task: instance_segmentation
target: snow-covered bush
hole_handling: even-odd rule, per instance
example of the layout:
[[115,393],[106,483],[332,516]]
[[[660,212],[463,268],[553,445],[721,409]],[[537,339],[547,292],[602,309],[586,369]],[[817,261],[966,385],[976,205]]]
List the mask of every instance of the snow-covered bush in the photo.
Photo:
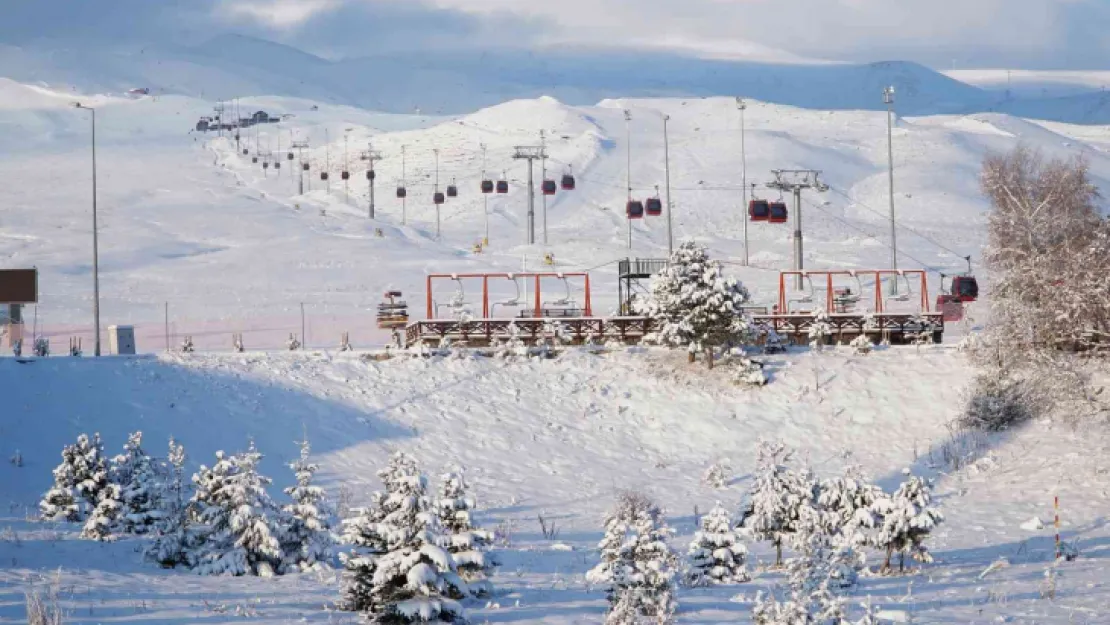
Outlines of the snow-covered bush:
[[282,514],[265,490],[272,480],[258,473],[257,466],[262,457],[252,442],[245,453],[227,456],[221,451],[216,454],[216,463],[210,468],[203,465],[193,477],[195,492],[193,499],[198,534],[196,550],[188,557],[199,574],[257,575],[267,577],[281,572],[284,556],[281,547],[283,533]]
[[767,327],[763,335],[763,352],[767,354],[774,354],[784,352],[787,346],[786,340],[771,327]]
[[180,348],[183,353],[193,353],[195,350],[194,344],[191,336],[185,336],[182,341]]
[[940,511],[932,506],[931,486],[922,478],[910,474],[894,494],[877,499],[871,506],[872,512],[882,519],[875,537],[874,545],[886,551],[883,572],[889,572],[891,568],[891,556],[897,552],[900,557],[899,572],[904,571],[905,558],[906,554],[923,563],[933,562],[924,542],[931,532],[944,518]]
[[874,346],[869,336],[864,333],[861,333],[850,342],[849,346],[853,348],[856,353],[862,355],[868,354],[872,351]]
[[43,337],[39,337],[34,340],[33,349],[35,356],[40,357],[48,357],[50,353],[50,348],[49,339]]
[[714,508],[700,520],[700,528],[690,545],[688,553],[689,568],[687,574],[687,582],[694,586],[732,584],[750,581],[751,577],[746,566],[748,552],[727,510],[718,502]]
[[446,541],[426,492],[426,478],[417,470],[414,475],[415,463],[404,455],[395,455],[388,470],[379,473],[388,491],[377,511],[370,513],[365,512],[344,522],[344,539],[355,547],[341,556],[347,569],[342,607],[362,612],[368,621],[378,623],[466,623],[466,614],[459,600],[468,595],[466,583],[457,575],[454,557],[442,546]]
[[722,489],[727,487],[731,470],[727,461],[723,460],[721,461],[712,463],[706,470],[702,477],[702,483],[712,488],[718,489]]
[[332,525],[335,513],[323,488],[312,483],[319,466],[309,461],[311,446],[306,439],[300,443],[300,453],[298,459],[288,465],[296,477],[296,484],[283,490],[293,501],[282,508],[288,523],[283,533],[282,548],[284,559],[283,569],[287,571],[298,570],[304,571],[331,567],[335,538],[332,532]]
[[757,465],[750,495],[750,508],[744,513],[744,526],[756,540],[769,541],[776,547],[776,566],[782,564],[782,547],[791,536],[798,532],[809,511],[815,507],[816,485],[808,472],[795,471],[787,466],[793,453],[781,442],[760,441]]
[[659,507],[646,497],[635,493],[624,493],[605,520],[605,534],[599,545],[601,552],[601,562],[587,573],[587,582],[605,587],[610,604],[606,620],[607,625],[623,625],[641,622],[642,619],[661,624],[671,623],[676,610],[675,583],[677,557],[666,541],[671,532]]
[[465,479],[461,473],[448,473],[442,477],[440,488],[436,502],[436,512],[439,518],[440,525],[447,539],[447,549],[453,555],[458,573],[466,583],[472,595],[481,596],[490,594],[492,587],[487,578],[495,564],[487,552],[494,538],[493,533],[482,529],[475,524],[471,513],[475,506],[475,500],[468,495]]
[[161,503],[160,518],[155,527],[155,536],[144,552],[145,558],[166,568],[189,564],[189,552],[191,545],[190,509],[186,504],[186,485],[184,481],[184,465],[186,458],[184,447],[171,438],[169,442],[167,459],[166,478],[161,491],[156,498]]
[[500,358],[508,359],[512,358],[527,357],[529,354],[529,348],[525,343],[520,328],[515,322],[511,322],[508,327],[508,335],[495,346],[495,355]]
[[674,250],[666,267],[652,279],[650,296],[636,304],[638,313],[651,318],[653,330],[643,339],[647,342],[688,349],[692,362],[696,353],[705,352],[708,366],[713,366],[712,350],[718,347],[750,341],[752,328],[749,318],[742,309],[749,300],[748,290],[734,278],[727,278],[722,275],[719,264],[711,263],[705,249],[688,240]]
[[[91,440],[84,434],[79,435],[76,444],[65,446],[62,452],[62,463],[53,470],[54,485],[44,496],[40,504],[40,512],[44,520],[61,521],[83,521],[95,510],[102,500],[101,491],[109,487],[108,466],[103,455],[103,446],[98,432]],[[109,501],[114,493],[108,493]]]
[[542,330],[542,335],[539,346],[541,354],[545,357],[552,357],[556,348],[570,343],[573,339],[573,337],[564,324],[556,320],[545,320]]
[[990,431],[1001,431],[1021,424],[1035,417],[1040,411],[1038,397],[1032,393],[1025,382],[1013,378],[999,370],[989,370],[976,376],[968,392],[964,409],[958,420],[959,426]]
[[812,349],[819,351],[823,350],[827,341],[828,337],[832,335],[832,329],[827,311],[817,311],[807,331],[807,335]]
[[296,337],[296,335],[291,333],[287,342],[287,347],[289,351],[295,351],[301,348],[302,344],[300,340]]
[[[732,373],[733,379],[737,384],[756,387],[762,387],[768,383],[768,378],[764,370],[763,364],[748,358],[741,348],[734,348],[730,362],[733,368]],[[737,350],[741,353],[736,354]]]

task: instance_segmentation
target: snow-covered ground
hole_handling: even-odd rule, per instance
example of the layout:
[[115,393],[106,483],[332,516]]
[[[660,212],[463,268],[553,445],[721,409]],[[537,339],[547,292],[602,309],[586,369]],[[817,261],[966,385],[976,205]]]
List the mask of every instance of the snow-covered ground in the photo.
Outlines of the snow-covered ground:
[[[24,588],[60,572],[64,602],[74,623],[210,620],[353,622],[352,615],[327,613],[339,590],[334,575],[289,576],[272,580],[212,578],[161,570],[141,562],[136,538],[108,545],[76,540],[76,529],[29,522],[62,446],[81,432],[100,431],[110,452],[121,447],[129,430],[142,429],[147,447],[157,452],[171,434],[185,444],[192,470],[220,449],[242,450],[251,436],[266,455],[262,469],[282,488],[293,480],[285,465],[298,451],[293,441],[307,431],[330,493],[349,490],[354,504],[366,502],[391,449],[413,453],[431,477],[462,466],[480,502],[480,522],[510,534],[498,547],[497,596],[474,607],[476,622],[599,623],[604,611],[604,594],[588,588],[583,575],[595,563],[602,513],[621,489],[641,489],[662,502],[677,532],[673,542],[683,552],[693,533],[695,512],[705,513],[717,500],[735,510],[749,483],[759,437],[782,437],[821,476],[837,474],[848,462],[857,463],[888,490],[897,485],[904,467],[938,479],[936,495],[948,520],[929,542],[937,562],[912,577],[866,578],[852,596],[871,597],[886,608],[911,611],[915,623],[1106,622],[1107,470],[1105,436],[1040,424],[991,442],[978,461],[957,470],[943,459],[952,445],[946,424],[958,411],[963,383],[970,371],[962,356],[946,348],[894,348],[859,357],[843,350],[822,354],[794,353],[768,359],[774,382],[761,391],[732,386],[722,368],[712,374],[668,351],[642,350],[596,355],[571,351],[554,360],[520,362],[471,357],[369,361],[358,356],[323,353],[164,356],[138,359],[0,361],[7,411],[0,434],[6,455],[20,449],[25,466],[2,465],[0,498],[9,503],[0,520],[0,619],[19,618]],[[763,572],[750,584],[711,590],[681,590],[680,622],[748,622],[751,596],[782,581],[778,573]],[[1052,559],[1052,496],[1061,498],[1064,539],[1079,542],[1082,558],[1064,566],[1055,601],[1040,598],[1041,575]],[[723,461],[731,468],[728,488],[716,491],[700,481],[709,464]],[[541,537],[538,515],[558,524],[557,540]],[[768,544],[753,544],[756,561],[774,557]],[[980,573],[1001,557],[1011,564],[980,579]],[[1021,529],[1034,516],[1045,522],[1044,530]]]

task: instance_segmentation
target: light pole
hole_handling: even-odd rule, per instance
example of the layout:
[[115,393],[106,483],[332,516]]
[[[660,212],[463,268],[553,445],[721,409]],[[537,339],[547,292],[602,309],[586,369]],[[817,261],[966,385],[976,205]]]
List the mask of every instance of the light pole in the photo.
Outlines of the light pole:
[[[438,188],[439,180],[439,149],[435,148],[433,151],[435,155],[435,186],[433,199],[437,198],[439,192]],[[439,241],[441,234],[440,211],[440,205],[438,202],[434,202],[436,211],[436,240]]]
[[628,225],[628,232],[627,237],[628,249],[632,250],[632,218],[628,211],[632,200],[631,171],[631,150],[630,127],[631,114],[629,109],[625,109],[624,114],[626,123],[627,163],[627,188],[626,211],[626,218]]
[[[546,190],[542,190],[542,199],[543,239],[543,244],[546,248],[548,244],[547,223],[547,195]],[[541,185],[546,185],[546,162],[545,139],[545,131],[540,129],[541,147]]]
[[672,217],[673,207],[671,203],[670,191],[669,152],[668,123],[670,119],[670,115],[664,115],[663,120],[664,147],[665,167],[665,182],[666,194],[667,216],[668,258],[673,254],[673,244]]
[[737,107],[740,113],[741,139],[742,179],[742,205],[743,217],[744,255],[744,265],[749,266],[749,250],[747,205],[746,160],[745,137],[745,118],[746,102],[741,98],[737,96],[736,101]]
[[[887,106],[888,136],[889,189],[890,216],[891,252],[891,269],[897,269],[897,248],[895,222],[894,183],[894,168],[892,134],[894,97],[895,91],[893,85],[883,89],[884,102]],[[891,283],[890,290],[891,295],[898,295],[898,281],[896,277]]]
[[92,176],[92,217],[93,251],[94,321],[94,356],[99,357],[101,353],[99,294],[98,245],[97,205],[96,145],[95,124],[95,109],[78,103],[74,104],[75,108],[87,110],[91,113]]
[[[485,235],[483,239],[483,246],[489,246],[489,224],[488,201],[488,193],[483,192],[484,206]],[[486,178],[487,152],[487,147],[484,143],[480,145],[482,153],[482,176],[483,182]]]

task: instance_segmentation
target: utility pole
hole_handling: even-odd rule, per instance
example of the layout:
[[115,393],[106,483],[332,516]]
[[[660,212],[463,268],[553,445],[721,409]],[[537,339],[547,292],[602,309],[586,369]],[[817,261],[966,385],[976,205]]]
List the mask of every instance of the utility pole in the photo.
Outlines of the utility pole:
[[[801,192],[806,189],[814,189],[820,192],[826,192],[830,187],[819,180],[820,171],[812,170],[772,170],[775,180],[766,184],[767,188],[776,189],[781,192],[792,191],[794,198],[794,249],[793,270],[798,271],[804,270],[802,223],[802,215]],[[802,276],[795,276],[795,289],[802,290]]]
[[[897,269],[897,248],[895,222],[894,183],[894,168],[892,134],[894,97],[895,91],[893,85],[883,89],[884,102],[887,106],[888,136],[889,187],[890,217],[891,247],[891,269]],[[898,279],[892,279],[890,287],[890,295],[898,295]]]
[[[483,192],[484,205],[485,235],[483,239],[483,247],[488,246],[489,244],[489,228],[488,193]],[[486,180],[487,152],[487,147],[484,143],[480,145],[482,153],[482,180]]]
[[309,147],[308,141],[293,141],[291,145],[293,149],[299,150],[299,172],[298,189],[299,195],[303,195],[305,191],[304,178],[304,163],[304,150]]
[[369,168],[367,172],[367,177],[369,189],[369,198],[368,217],[372,220],[376,218],[375,187],[376,173],[374,167],[375,162],[382,159],[380,152],[374,150],[372,146],[372,142],[369,142],[366,157],[369,163]]
[[663,120],[664,149],[665,167],[665,181],[666,195],[667,219],[668,257],[673,254],[672,211],[673,213],[673,207],[671,203],[670,192],[669,150],[668,127],[668,123],[670,119],[670,115],[664,115]]
[[325,126],[325,141],[326,159],[325,172],[327,173],[326,180],[326,192],[330,195],[330,139],[328,130]]
[[749,219],[747,213],[748,207],[746,173],[746,154],[745,137],[746,133],[745,120],[746,103],[741,97],[736,98],[737,107],[740,113],[741,143],[742,175],[742,206],[743,216],[744,256],[744,265],[749,266],[750,260],[748,230],[748,223]]
[[344,131],[344,160],[343,173],[345,174],[344,179],[345,203],[350,204],[349,195],[349,175],[350,175],[348,154],[349,154],[349,129]]
[[[545,131],[540,129],[541,147],[541,184],[546,184],[546,162],[545,139]],[[546,248],[548,244],[547,221],[547,195],[545,191],[542,194],[542,200],[543,240],[543,244]]]
[[[401,186],[406,189],[405,196],[407,196],[406,175],[406,145],[401,145],[402,161],[402,182]],[[407,197],[403,197],[402,198],[402,225],[407,225],[407,212],[406,208],[407,202]]]
[[628,231],[627,234],[627,246],[630,251],[632,248],[632,219],[627,207],[631,204],[632,198],[631,173],[631,149],[630,128],[631,114],[629,109],[624,109],[624,115],[626,123],[627,170],[626,185],[627,189],[626,208],[626,215]]
[[75,108],[87,110],[91,113],[92,178],[92,212],[93,258],[94,314],[94,356],[99,357],[101,353],[100,309],[99,286],[98,251],[97,197],[96,152],[95,109],[78,103],[74,104]]
[[528,204],[526,240],[528,244],[535,244],[535,192],[533,176],[533,164],[535,160],[542,160],[546,158],[545,148],[542,146],[515,146],[514,160],[528,160]]

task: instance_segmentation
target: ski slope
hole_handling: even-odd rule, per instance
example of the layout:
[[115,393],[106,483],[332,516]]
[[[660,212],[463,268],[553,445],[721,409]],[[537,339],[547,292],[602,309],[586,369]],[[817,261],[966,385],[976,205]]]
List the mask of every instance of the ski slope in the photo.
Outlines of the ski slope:
[[[291,333],[301,334],[301,304],[309,346],[335,346],[345,330],[356,345],[377,346],[386,340],[369,318],[383,289],[401,289],[417,313],[423,309],[423,276],[429,272],[510,271],[541,267],[544,254],[553,253],[556,271],[593,270],[595,307],[601,312],[615,309],[616,259],[666,255],[666,219],[652,217],[634,224],[630,251],[623,209],[630,177],[634,198],[665,194],[663,116],[668,115],[674,239],[695,238],[751,288],[758,303],[774,301],[777,271],[792,266],[791,225],[747,224],[748,266],[744,267],[744,180],[762,197],[778,196],[765,188],[773,169],[818,168],[831,191],[803,195],[805,268],[884,268],[891,265],[885,112],[809,110],[751,101],[745,115],[745,171],[740,151],[740,118],[732,99],[605,100],[593,106],[570,106],[549,98],[513,101],[454,118],[385,114],[285,97],[244,98],[239,109],[289,116],[283,122],[244,132],[240,148],[285,154],[293,140],[309,142],[306,191],[299,195],[295,166],[264,171],[226,137],[190,132],[197,118],[210,113],[212,103],[180,96],[131,99],[105,95],[76,95],[0,80],[0,122],[16,150],[0,153],[0,176],[9,181],[6,210],[0,220],[0,256],[8,266],[39,266],[41,303],[27,314],[57,346],[73,335],[91,341],[89,117],[69,104],[76,99],[97,107],[101,293],[103,324],[136,324],[141,351],[158,351],[190,334],[200,349],[228,348],[232,332],[242,332],[248,348],[279,348]],[[899,267],[930,269],[933,299],[940,273],[965,270],[964,255],[979,259],[986,205],[976,186],[982,155],[1024,143],[1055,156],[1088,158],[1097,184],[1110,180],[1105,138],[1100,128],[1025,120],[997,113],[897,118],[893,134]],[[578,190],[547,198],[547,245],[543,245],[544,210],[537,197],[537,245],[525,244],[527,168],[512,157],[514,146],[539,144],[541,129],[548,149],[547,174],[556,178],[571,170],[578,178]],[[367,220],[368,188],[360,153],[371,145],[384,157],[376,164],[377,220]],[[438,241],[433,193],[438,149],[440,189],[457,182],[461,195],[441,207]],[[485,198],[477,191],[484,167],[488,178],[507,177],[512,192]],[[409,198],[403,209],[393,192],[402,177],[402,151]],[[479,255],[472,250],[485,234],[488,198],[489,246]],[[495,298],[511,298],[513,285],[505,280]],[[338,175],[346,165],[352,177],[345,186]],[[330,175],[330,191],[318,176],[326,168]]]

